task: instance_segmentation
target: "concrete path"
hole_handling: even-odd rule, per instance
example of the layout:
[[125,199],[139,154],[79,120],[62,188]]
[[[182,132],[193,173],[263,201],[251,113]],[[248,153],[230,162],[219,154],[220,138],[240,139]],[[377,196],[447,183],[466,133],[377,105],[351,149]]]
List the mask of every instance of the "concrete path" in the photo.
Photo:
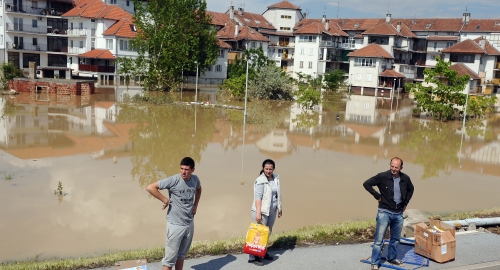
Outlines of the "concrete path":
[[[366,244],[306,247],[270,252],[270,254],[274,256],[275,260],[271,261],[265,261],[265,266],[258,266],[248,263],[248,255],[244,254],[217,256],[210,256],[194,259],[186,260],[184,269],[207,270],[214,270],[218,269],[231,270],[239,270],[274,269],[279,270],[302,269],[310,270],[321,269],[336,269],[347,270],[370,269],[370,265],[360,262],[360,259],[365,259],[371,255],[371,244]],[[430,261],[429,267],[424,267],[419,269],[446,269],[461,270],[478,269],[487,270],[500,269],[500,235],[490,233],[472,232],[467,232],[463,233],[456,233],[457,241],[456,260],[442,264]],[[148,270],[161,270],[161,263],[157,262],[148,264]],[[404,269],[414,269],[418,266],[407,264]],[[110,270],[116,269],[112,267],[103,269]]]

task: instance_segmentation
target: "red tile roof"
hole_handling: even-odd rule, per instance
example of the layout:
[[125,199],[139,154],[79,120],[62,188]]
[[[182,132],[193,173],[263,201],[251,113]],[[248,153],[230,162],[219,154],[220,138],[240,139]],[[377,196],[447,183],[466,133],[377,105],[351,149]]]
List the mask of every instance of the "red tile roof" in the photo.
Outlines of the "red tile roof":
[[393,57],[379,45],[377,44],[369,44],[369,45],[365,47],[355,51],[348,54],[348,57],[363,57],[378,58],[393,59]]
[[225,42],[219,39],[218,40],[218,44],[220,48],[232,49],[232,46]]
[[86,58],[103,59],[115,60],[116,58],[109,50],[103,49],[95,49],[88,52],[78,55],[78,57]]
[[212,19],[211,24],[219,26],[225,26],[230,20],[229,14],[221,13],[217,12],[207,11],[207,12],[211,17]]
[[475,41],[468,39],[467,39],[443,50],[441,51],[444,53],[457,53],[478,54],[485,54],[486,52],[485,50],[478,45]]
[[301,8],[291,3],[286,0],[269,6],[266,8],[271,9],[286,9],[301,10]]
[[238,33],[236,37],[235,36],[234,37],[236,24],[234,23],[228,23],[228,24],[217,32],[217,37],[223,40],[231,40],[235,41],[242,40],[261,41],[268,42],[270,41],[260,33],[254,29],[246,26],[238,26]]
[[115,5],[108,5],[98,0],[83,0],[78,2],[76,6],[72,9],[60,16],[63,17],[78,17],[103,19],[118,20],[126,18],[132,20],[132,15],[119,7]]
[[380,72],[379,76],[386,77],[392,77],[401,78],[405,78],[405,76],[399,73],[394,70],[390,69],[388,69],[384,70],[381,74]]
[[500,55],[500,51],[494,47],[484,38],[482,37],[478,37],[480,38],[476,38],[474,41],[481,46],[481,41],[484,41],[485,46],[484,49],[486,53],[486,54],[491,55]]
[[382,23],[368,30],[363,32],[363,35],[381,35],[388,36],[386,35],[395,36],[402,36],[402,34],[397,31],[397,30],[392,24],[388,23]]
[[241,11],[241,15],[239,14],[240,10],[235,10],[234,12],[234,16],[235,20],[239,21],[243,25],[255,28],[260,28],[276,30],[277,29],[261,15],[259,14],[251,13],[243,11]]
[[467,75],[471,76],[469,77],[476,80],[482,79],[477,74],[464,64],[462,63],[457,63],[450,66],[451,71],[452,70],[453,70],[457,71],[459,76]]
[[119,37],[134,38],[137,34],[136,30],[135,32],[134,30],[135,28],[131,20],[127,19],[122,19],[114,24],[105,31],[104,30],[103,35],[113,35]]
[[292,33],[297,34],[311,34],[318,35],[324,33],[333,36],[337,36],[348,37],[348,34],[341,30],[335,22],[328,21],[329,30],[326,30],[325,25],[320,21],[309,21],[305,22]]

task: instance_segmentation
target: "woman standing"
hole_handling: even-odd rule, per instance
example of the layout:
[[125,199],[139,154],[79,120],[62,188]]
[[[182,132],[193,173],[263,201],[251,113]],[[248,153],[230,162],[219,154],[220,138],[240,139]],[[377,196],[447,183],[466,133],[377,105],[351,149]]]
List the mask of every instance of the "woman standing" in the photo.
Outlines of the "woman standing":
[[[254,198],[252,206],[252,220],[257,223],[261,223],[269,227],[270,235],[277,216],[278,217],[282,217],[282,212],[281,197],[279,176],[273,173],[275,168],[275,164],[273,160],[267,158],[262,164],[262,169],[259,176],[254,183]],[[260,258],[249,254],[249,258],[248,262],[261,266],[263,263]],[[273,260],[273,257],[266,253],[264,259],[269,260]]]

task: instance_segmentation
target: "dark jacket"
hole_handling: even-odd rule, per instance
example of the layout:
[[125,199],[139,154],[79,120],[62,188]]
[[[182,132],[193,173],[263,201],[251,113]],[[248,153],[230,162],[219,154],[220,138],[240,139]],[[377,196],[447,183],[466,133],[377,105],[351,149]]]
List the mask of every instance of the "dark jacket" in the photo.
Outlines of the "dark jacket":
[[[412,197],[414,191],[414,187],[411,181],[409,176],[401,172],[400,173],[400,179],[401,203],[397,205],[394,200],[394,183],[392,175],[390,170],[382,172],[370,178],[363,183],[364,188],[373,195],[376,200],[380,199],[378,207],[391,211],[396,212],[402,212],[403,210],[408,204]],[[373,188],[374,186],[378,187],[379,193]]]

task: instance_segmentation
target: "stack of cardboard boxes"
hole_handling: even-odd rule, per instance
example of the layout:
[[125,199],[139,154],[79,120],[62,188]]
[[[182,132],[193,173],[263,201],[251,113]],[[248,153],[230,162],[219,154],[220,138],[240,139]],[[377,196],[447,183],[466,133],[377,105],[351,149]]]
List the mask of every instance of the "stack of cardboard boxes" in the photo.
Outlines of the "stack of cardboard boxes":
[[455,259],[456,248],[455,227],[449,225],[438,220],[430,220],[430,226],[428,226],[424,223],[415,224],[415,253],[416,253],[440,263],[448,262]]

